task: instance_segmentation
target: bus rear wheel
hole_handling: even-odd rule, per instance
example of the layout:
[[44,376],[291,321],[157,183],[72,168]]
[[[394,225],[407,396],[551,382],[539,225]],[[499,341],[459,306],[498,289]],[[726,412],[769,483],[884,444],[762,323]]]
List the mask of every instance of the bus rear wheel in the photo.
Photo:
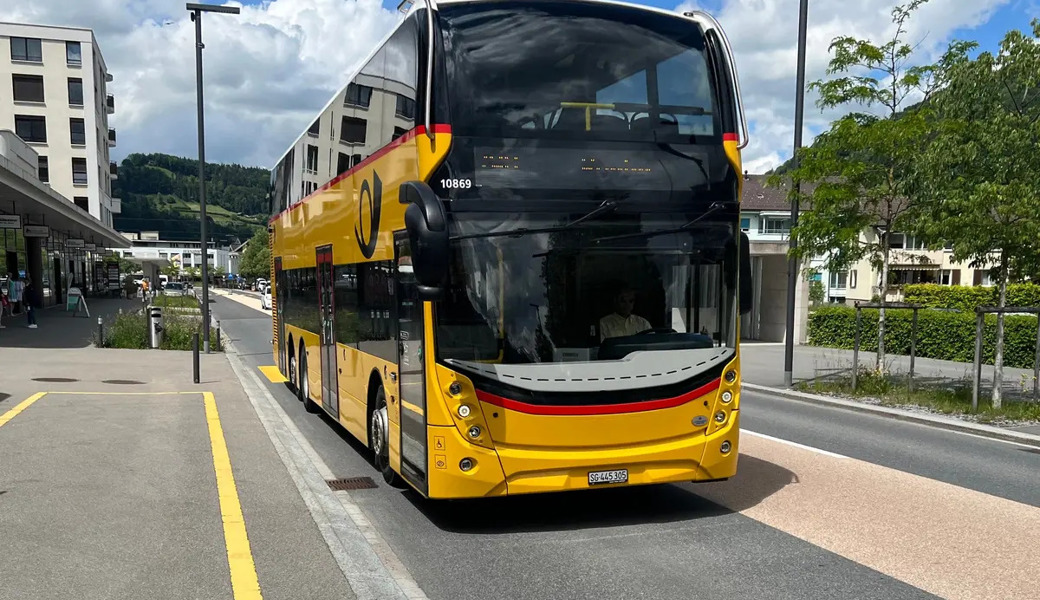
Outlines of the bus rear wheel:
[[385,481],[392,486],[400,487],[403,482],[390,465],[389,452],[389,420],[385,392],[382,386],[377,389],[374,401],[374,407],[369,417],[369,437],[370,447],[373,453],[373,464],[381,473]]
[[319,410],[317,405],[311,399],[309,393],[309,375],[305,348],[301,345],[298,362],[298,377],[299,383],[297,387],[298,391],[298,397],[304,404],[305,410],[310,413],[315,413]]

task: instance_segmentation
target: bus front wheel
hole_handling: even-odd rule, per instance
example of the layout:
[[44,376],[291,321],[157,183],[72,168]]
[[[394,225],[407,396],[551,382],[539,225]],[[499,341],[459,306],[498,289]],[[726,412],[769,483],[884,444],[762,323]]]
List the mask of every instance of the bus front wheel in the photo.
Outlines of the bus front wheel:
[[380,471],[385,481],[392,486],[400,486],[402,482],[390,465],[389,454],[389,423],[385,391],[381,385],[376,392],[374,402],[374,407],[369,417],[369,435],[370,447],[373,453],[373,462],[376,469]]

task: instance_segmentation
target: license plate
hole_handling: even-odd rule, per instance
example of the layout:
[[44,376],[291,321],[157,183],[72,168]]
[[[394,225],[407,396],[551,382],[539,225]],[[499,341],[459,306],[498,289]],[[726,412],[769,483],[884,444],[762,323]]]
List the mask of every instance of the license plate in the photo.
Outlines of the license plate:
[[588,473],[588,481],[589,485],[606,484],[612,484],[627,483],[628,479],[628,473],[627,469],[619,469],[617,470],[595,471]]

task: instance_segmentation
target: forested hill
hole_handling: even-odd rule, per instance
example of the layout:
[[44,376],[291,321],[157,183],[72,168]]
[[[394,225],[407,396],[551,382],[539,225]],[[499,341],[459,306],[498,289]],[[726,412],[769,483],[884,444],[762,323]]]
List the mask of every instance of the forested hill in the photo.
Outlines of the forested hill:
[[[113,196],[122,198],[122,213],[114,216],[115,229],[122,231],[159,231],[162,239],[197,239],[199,234],[198,173],[198,160],[162,154],[130,154],[120,165],[117,180],[113,182]],[[217,240],[249,239],[264,223],[267,210],[267,191],[270,174],[266,169],[237,165],[206,163],[207,217],[209,236]]]

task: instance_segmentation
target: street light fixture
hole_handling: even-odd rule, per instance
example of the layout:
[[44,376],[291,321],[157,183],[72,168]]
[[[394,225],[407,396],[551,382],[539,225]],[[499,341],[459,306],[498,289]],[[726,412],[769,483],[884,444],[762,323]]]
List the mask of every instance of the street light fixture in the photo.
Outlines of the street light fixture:
[[198,132],[198,166],[200,217],[201,227],[201,252],[203,347],[205,353],[210,353],[210,317],[208,291],[208,259],[206,221],[204,120],[203,95],[203,75],[202,52],[204,45],[202,41],[202,12],[210,12],[228,14],[240,14],[240,7],[228,6],[214,6],[187,2],[186,7],[191,13],[191,19],[195,23],[196,45],[197,112]]
[[[802,145],[802,135],[804,102],[807,14],[808,0],[800,0],[798,40],[797,79],[794,137],[794,167],[798,166],[798,152]],[[799,261],[793,256],[789,256],[787,300],[787,311],[785,345],[785,366],[784,379],[786,387],[791,387],[793,382],[794,323],[795,319],[796,288],[799,274]],[[789,242],[789,252],[793,253],[798,246],[793,231],[798,221],[800,184],[795,182],[795,194],[791,210]]]

